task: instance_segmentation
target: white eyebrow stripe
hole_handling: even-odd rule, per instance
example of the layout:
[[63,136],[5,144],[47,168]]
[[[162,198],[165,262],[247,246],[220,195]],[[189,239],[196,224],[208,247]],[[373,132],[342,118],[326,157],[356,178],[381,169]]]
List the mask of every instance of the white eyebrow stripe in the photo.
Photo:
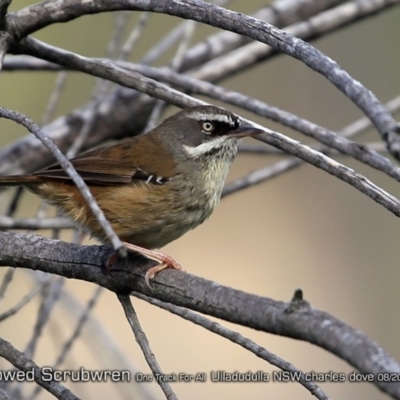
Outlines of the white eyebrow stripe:
[[202,120],[217,121],[226,123],[234,127],[237,123],[237,119],[234,119],[230,116],[226,114],[206,114],[199,111],[196,111],[191,114],[191,117],[197,120],[202,121]]

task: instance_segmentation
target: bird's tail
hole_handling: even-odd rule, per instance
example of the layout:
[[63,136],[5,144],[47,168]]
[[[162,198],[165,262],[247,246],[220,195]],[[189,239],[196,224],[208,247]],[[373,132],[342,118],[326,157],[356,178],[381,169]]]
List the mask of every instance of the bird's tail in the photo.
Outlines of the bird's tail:
[[39,182],[38,176],[34,175],[16,175],[12,176],[0,176],[0,186],[17,186],[30,184]]

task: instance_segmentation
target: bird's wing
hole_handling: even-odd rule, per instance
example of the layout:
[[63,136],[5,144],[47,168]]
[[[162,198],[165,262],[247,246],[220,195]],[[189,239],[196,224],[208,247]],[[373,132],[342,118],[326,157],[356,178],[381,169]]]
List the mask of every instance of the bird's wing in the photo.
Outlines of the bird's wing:
[[[148,157],[143,157],[146,152],[145,146],[141,146],[141,137],[136,137],[114,145],[108,146],[90,151],[70,160],[76,170],[87,184],[98,185],[116,185],[148,182],[146,183],[161,184],[169,180],[171,173],[171,162],[164,162],[167,168],[159,169],[162,167],[157,156],[154,161]],[[35,173],[38,176],[63,180],[70,180],[69,175],[57,164]],[[149,147],[154,149],[154,145]]]

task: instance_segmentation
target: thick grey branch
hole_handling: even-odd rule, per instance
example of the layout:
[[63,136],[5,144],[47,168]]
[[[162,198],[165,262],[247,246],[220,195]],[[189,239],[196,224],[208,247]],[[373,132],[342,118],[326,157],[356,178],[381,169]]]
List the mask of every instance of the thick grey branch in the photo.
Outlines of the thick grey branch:
[[[102,246],[81,246],[31,235],[0,233],[0,264],[31,269],[96,283],[118,294],[126,294],[135,291],[168,302],[255,329],[310,342],[335,354],[349,363],[362,372],[375,374],[387,372],[400,373],[400,364],[365,335],[327,313],[312,308],[304,301],[285,303],[235,290],[192,275],[171,270],[167,270],[156,276],[152,282],[152,289],[145,284],[144,276],[147,268],[155,264],[151,260],[130,257],[130,261],[116,262],[110,274],[104,267],[113,249]],[[400,383],[381,382],[374,382],[378,387],[396,398],[400,399]]]

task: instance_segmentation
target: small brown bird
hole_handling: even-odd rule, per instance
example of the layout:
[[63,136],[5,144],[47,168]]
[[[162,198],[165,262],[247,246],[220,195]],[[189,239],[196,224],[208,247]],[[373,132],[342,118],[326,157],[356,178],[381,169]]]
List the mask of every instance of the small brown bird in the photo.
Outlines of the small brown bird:
[[[85,153],[70,161],[86,183],[114,230],[129,249],[140,253],[160,263],[146,273],[146,282],[167,266],[180,270],[181,266],[171,257],[153,250],[170,243],[206,220],[219,202],[223,186],[231,164],[237,153],[237,143],[240,138],[264,132],[251,127],[242,127],[237,116],[227,110],[212,106],[200,106],[183,110],[172,116],[148,133],[128,139],[116,144],[102,147]],[[49,203],[58,207],[62,213],[74,220],[102,242],[107,240],[103,231],[77,188],[59,165],[54,165],[30,175],[0,176],[0,186],[23,185]]]

